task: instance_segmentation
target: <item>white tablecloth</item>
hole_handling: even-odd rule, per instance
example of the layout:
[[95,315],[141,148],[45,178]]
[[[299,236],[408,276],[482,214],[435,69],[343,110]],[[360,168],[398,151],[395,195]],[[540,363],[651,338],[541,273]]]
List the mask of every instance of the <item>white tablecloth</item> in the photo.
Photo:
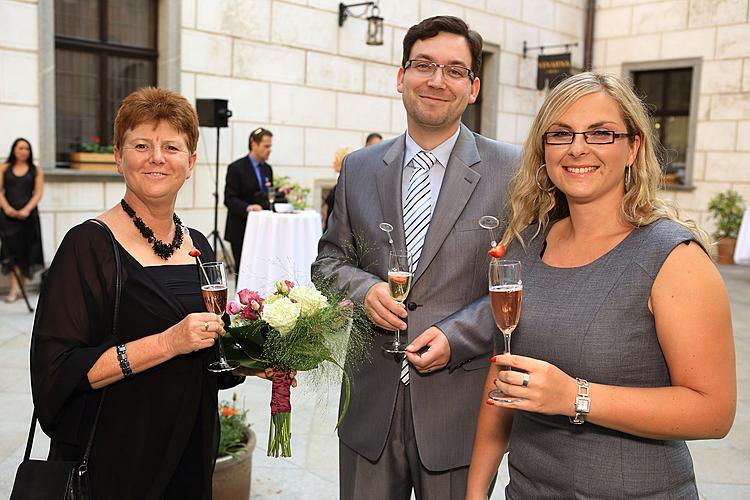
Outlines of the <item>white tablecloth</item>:
[[743,217],[736,244],[734,255],[734,261],[738,264],[750,264],[750,205],[745,210]]
[[275,290],[275,280],[289,279],[302,284],[310,284],[310,267],[317,254],[317,244],[322,234],[320,213],[310,210],[291,214],[283,214],[266,211],[248,213],[237,286],[238,291],[246,288],[257,291],[263,296]]

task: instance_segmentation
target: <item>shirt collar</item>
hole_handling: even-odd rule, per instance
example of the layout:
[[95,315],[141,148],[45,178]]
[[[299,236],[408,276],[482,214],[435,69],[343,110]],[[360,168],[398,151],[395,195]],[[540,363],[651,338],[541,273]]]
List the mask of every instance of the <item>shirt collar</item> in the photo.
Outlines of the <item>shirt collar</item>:
[[[455,133],[445,141],[436,147],[431,151],[435,156],[440,165],[446,168],[451,154],[460,133],[460,124]],[[405,168],[417,153],[423,150],[410,136],[407,128],[405,143],[405,150],[403,167]]]
[[262,163],[258,160],[257,160],[250,154],[248,154],[248,157],[253,167],[256,168]]

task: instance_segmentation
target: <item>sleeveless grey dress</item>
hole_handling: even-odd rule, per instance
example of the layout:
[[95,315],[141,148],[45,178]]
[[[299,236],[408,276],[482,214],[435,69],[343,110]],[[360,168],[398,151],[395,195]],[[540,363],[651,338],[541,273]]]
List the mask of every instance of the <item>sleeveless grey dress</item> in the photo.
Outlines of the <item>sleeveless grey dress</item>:
[[[524,292],[521,320],[513,336],[512,353],[549,361],[571,376],[602,384],[635,387],[659,387],[671,385],[669,371],[657,338],[654,320],[647,304],[654,279],[668,255],[678,244],[696,240],[691,232],[671,220],[663,219],[648,226],[637,228],[612,250],[588,265],[574,268],[556,268],[547,265],[539,258],[547,235],[542,233],[530,241],[536,227],[528,227],[524,235],[527,251],[517,244],[512,245],[506,258],[521,260]],[[507,499],[698,499],[691,456],[684,441],[645,439],[588,423],[571,425],[567,416],[550,416],[518,411],[513,420],[508,459],[510,482],[506,489]]]

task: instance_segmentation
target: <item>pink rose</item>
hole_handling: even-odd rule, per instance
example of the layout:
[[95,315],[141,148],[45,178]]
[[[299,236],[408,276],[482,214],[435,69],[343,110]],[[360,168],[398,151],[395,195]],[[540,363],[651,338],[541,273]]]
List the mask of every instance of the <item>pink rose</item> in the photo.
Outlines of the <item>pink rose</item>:
[[242,308],[240,303],[234,300],[230,300],[227,302],[226,309],[226,313],[230,315],[234,315],[238,314],[241,310]]
[[247,289],[243,289],[238,292],[239,299],[241,303],[241,304],[246,305],[248,304],[250,300],[250,296],[251,292]]
[[347,320],[353,316],[354,308],[354,303],[349,299],[345,299],[340,301],[338,305],[341,309],[340,309],[339,313],[342,318],[346,318]]
[[245,319],[246,320],[256,320],[258,319],[258,315],[256,311],[255,311],[250,307],[245,306],[242,310],[241,313],[241,318]]

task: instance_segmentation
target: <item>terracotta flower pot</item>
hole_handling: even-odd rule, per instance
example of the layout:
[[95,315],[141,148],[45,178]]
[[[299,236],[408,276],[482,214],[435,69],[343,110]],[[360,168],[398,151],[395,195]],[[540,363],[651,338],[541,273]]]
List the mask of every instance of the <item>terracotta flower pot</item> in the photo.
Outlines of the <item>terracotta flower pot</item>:
[[736,238],[728,237],[724,237],[719,239],[717,243],[717,257],[716,261],[720,264],[727,264],[731,265],[734,264],[734,259],[733,257],[735,249],[736,243]]
[[252,458],[252,454],[257,442],[256,434],[248,427],[248,441],[246,449],[234,456],[225,456],[217,458],[213,475],[212,492],[214,500],[248,500],[250,496],[251,486]]

